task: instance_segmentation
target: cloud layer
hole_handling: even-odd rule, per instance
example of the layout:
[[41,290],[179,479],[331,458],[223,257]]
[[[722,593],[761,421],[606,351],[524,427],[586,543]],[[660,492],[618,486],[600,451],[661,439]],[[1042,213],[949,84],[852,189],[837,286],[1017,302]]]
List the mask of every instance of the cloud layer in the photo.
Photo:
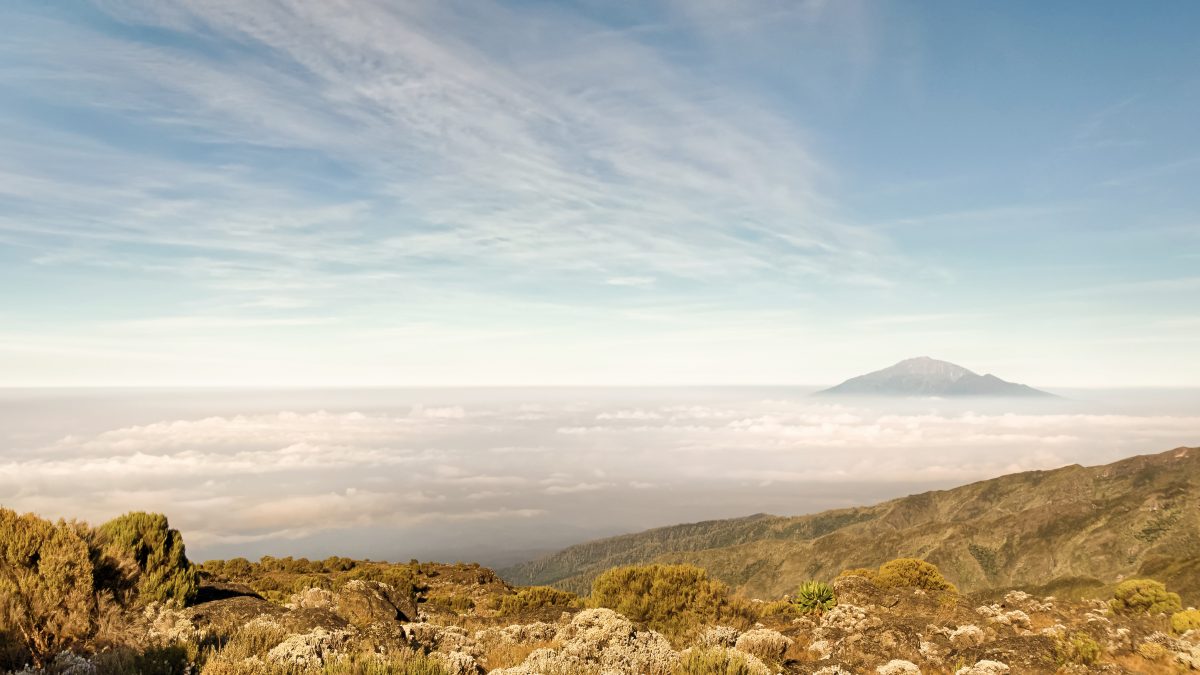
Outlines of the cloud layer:
[[[416,393],[365,392],[351,409],[319,409],[194,416],[76,433],[56,440],[23,445],[14,433],[0,463],[0,491],[7,506],[98,521],[132,508],[167,511],[199,556],[271,553],[318,554],[333,548],[343,554],[396,558],[465,555],[494,559],[591,536],[707,517],[746,515],[753,512],[802,513],[1019,471],[1075,463],[1103,463],[1128,454],[1163,450],[1191,442],[1200,434],[1200,417],[1185,412],[1187,400],[1146,415],[1118,403],[1056,403],[1047,408],[1016,411],[992,401],[958,405],[944,401],[827,403],[778,389],[772,398],[731,389],[706,393],[666,390],[632,396],[596,389],[552,396],[547,390],[511,390],[465,396],[462,403],[421,403]],[[41,426],[65,416],[79,401],[50,399]],[[221,407],[219,395],[204,401],[188,394],[178,406],[199,413]],[[142,405],[133,399],[125,404],[136,416]]]

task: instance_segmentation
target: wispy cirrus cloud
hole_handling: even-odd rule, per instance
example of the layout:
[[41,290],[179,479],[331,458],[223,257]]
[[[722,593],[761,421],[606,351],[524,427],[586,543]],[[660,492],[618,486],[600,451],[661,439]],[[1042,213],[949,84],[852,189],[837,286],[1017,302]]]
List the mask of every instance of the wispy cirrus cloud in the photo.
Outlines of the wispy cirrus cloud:
[[[500,5],[400,7],[378,2],[360,3],[350,15],[322,2],[276,3],[105,2],[100,6],[118,21],[178,37],[180,45],[141,42],[83,25],[53,26],[65,39],[52,45],[25,39],[10,47],[29,58],[17,79],[56,78],[65,86],[37,94],[64,106],[86,101],[110,115],[146,121],[156,133],[180,138],[182,143],[245,148],[237,163],[125,156],[98,141],[68,150],[96,169],[120,162],[122,172],[82,171],[71,177],[54,171],[55,155],[26,170],[20,193],[31,202],[70,183],[84,206],[104,202],[108,213],[79,224],[60,208],[26,227],[41,232],[114,240],[383,267],[432,259],[470,265],[475,269],[535,264],[544,272],[587,270],[601,280],[647,278],[639,271],[695,279],[775,273],[835,280],[846,271],[878,265],[871,235],[832,219],[815,186],[820,167],[801,141],[802,130],[755,102],[747,92],[715,90],[701,78],[631,37],[562,12],[537,19]],[[274,172],[282,152],[308,153],[300,160],[342,164],[355,183],[346,200],[313,204],[298,176]],[[531,33],[529,43],[496,44],[489,35]],[[119,180],[129,200],[113,207],[113,187]],[[233,52],[254,55],[228,68]],[[277,208],[300,199],[303,209]]]
[[[1091,365],[1102,358],[1075,348],[1095,332],[1044,302],[1063,288],[1105,288],[1118,272],[1134,284],[1183,276],[1188,229],[1161,234],[1102,206],[1057,184],[1022,190],[1033,142],[979,112],[1003,113],[987,80],[929,99],[933,81],[921,82],[924,48],[944,26],[924,26],[919,8],[884,8],[866,2],[664,2],[598,6],[474,2],[406,3],[366,0],[348,8],[320,1],[95,0],[68,9],[29,0],[0,7],[9,35],[0,52],[0,298],[13,308],[0,336],[4,369],[21,384],[673,383],[827,381],[871,363],[952,347],[1030,359],[1061,382],[1104,384]],[[1110,117],[1092,118],[1109,98],[1124,128],[1149,114],[1195,107],[1154,93],[1079,97],[1066,132],[1108,138]],[[1187,382],[1181,346],[1113,375],[1126,382]],[[1147,132],[1138,166],[1182,162],[1168,177],[1182,181],[1194,153],[1176,141],[1164,155]],[[1086,311],[1099,319],[1160,290],[1151,284],[1116,293]],[[1126,235],[1147,261],[1169,248],[1175,264],[1125,270],[1127,247],[1105,232]],[[924,330],[938,321],[894,321],[887,318],[978,315],[965,332]],[[1042,325],[1048,313],[1056,324],[1041,335],[1013,335],[1010,326]],[[1179,298],[1155,307],[1156,320],[1182,311]],[[1112,178],[1111,170],[1079,178],[1091,186]],[[990,130],[962,142],[968,123]],[[960,125],[943,116],[968,104]],[[161,339],[173,321],[180,339]],[[796,353],[826,355],[802,364]]]

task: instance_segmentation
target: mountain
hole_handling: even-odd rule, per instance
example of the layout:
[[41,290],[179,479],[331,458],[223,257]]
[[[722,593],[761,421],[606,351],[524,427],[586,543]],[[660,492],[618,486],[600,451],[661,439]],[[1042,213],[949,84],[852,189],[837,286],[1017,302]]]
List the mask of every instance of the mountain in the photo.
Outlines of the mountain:
[[513,583],[552,585],[577,592],[586,591],[596,574],[615,565],[649,562],[684,562],[696,564],[750,597],[778,597],[806,579],[831,579],[844,569],[875,566],[897,557],[921,557],[935,564],[966,593],[1002,587],[1037,587],[1046,592],[1061,593],[1101,586],[1124,575],[1141,574],[1164,580],[1194,605],[1200,597],[1200,448],[1180,448],[1159,454],[1139,456],[1096,468],[1073,465],[1053,470],[1022,472],[947,490],[922,493],[867,507],[849,508],[796,517],[762,515],[665,527],[576,545],[548,557],[503,570],[500,574]]
[[1008,382],[990,374],[981,375],[955,364],[926,357],[918,357],[905,360],[887,368],[852,378],[838,385],[817,393],[828,394],[897,396],[934,396],[945,397],[968,396],[1019,397],[1050,396],[1054,395],[1022,384]]

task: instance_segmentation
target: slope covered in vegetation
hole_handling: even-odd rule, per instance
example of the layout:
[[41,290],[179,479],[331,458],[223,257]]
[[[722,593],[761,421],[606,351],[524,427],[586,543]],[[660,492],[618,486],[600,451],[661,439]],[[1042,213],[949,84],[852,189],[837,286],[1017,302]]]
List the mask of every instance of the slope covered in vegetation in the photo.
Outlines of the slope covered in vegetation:
[[[138,513],[95,531],[79,523],[56,523],[0,509],[3,564],[0,573],[0,672],[48,675],[463,675],[489,673],[496,675],[845,675],[849,673],[991,675],[999,673],[1179,673],[1200,667],[1200,613],[1182,607],[1179,596],[1154,579],[1124,580],[1109,599],[1080,602],[1009,592],[992,602],[962,595],[934,564],[918,559],[894,559],[878,567],[847,570],[830,582],[809,579],[788,596],[769,602],[746,600],[699,568],[686,565],[625,566],[601,573],[585,598],[547,587],[513,588],[479,565],[359,561],[343,558],[210,561],[197,569],[185,560],[181,539],[162,518]],[[138,536],[111,538],[114,529]]]
[[751,597],[776,597],[806,578],[829,578],[844,569],[876,566],[894,557],[917,557],[936,563],[963,592],[1018,588],[1058,593],[1103,595],[1112,579],[1141,573],[1168,581],[1190,603],[1200,602],[1200,477],[1200,448],[1181,448],[1095,467],[1069,466],[1054,470],[1018,473],[943,491],[926,492],[868,507],[836,510],[800,517],[756,516],[667,527],[581,544],[539,560],[500,571],[513,583],[552,585],[575,592],[585,591],[600,572],[616,565],[653,562],[694,564]]

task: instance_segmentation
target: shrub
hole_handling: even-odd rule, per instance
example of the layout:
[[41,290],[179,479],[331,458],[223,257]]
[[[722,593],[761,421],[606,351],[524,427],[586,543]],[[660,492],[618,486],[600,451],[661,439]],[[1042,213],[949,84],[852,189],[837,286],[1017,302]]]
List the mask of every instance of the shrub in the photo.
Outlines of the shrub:
[[533,586],[519,589],[516,593],[500,598],[498,610],[503,615],[515,615],[526,611],[540,609],[548,607],[571,607],[577,604],[578,598],[575,594],[546,586]]
[[794,602],[787,600],[780,600],[766,603],[764,603],[758,606],[758,614],[760,618],[778,618],[790,621],[795,618],[799,612],[797,606]]
[[30,514],[18,516],[13,510],[0,509],[0,633],[10,633],[20,637],[35,666],[41,667],[58,652],[85,638],[91,632],[95,608],[93,569],[89,548],[78,526],[61,521],[55,524]]
[[195,645],[185,644],[172,644],[164,646],[150,646],[143,649],[117,649],[104,652],[94,657],[98,673],[120,675],[134,674],[139,675],[186,675],[192,672],[192,664],[198,655]]
[[1174,632],[1182,634],[1190,630],[1200,629],[1200,610],[1194,609],[1189,609],[1174,613],[1171,617],[1171,627]]
[[1152,661],[1156,661],[1165,657],[1170,652],[1167,648],[1159,644],[1150,642],[1143,642],[1138,646],[1137,651],[1139,655],[1148,660]]
[[1087,665],[1092,665],[1099,661],[1102,651],[1101,647],[1088,633],[1076,632],[1068,636],[1058,638],[1056,642],[1056,654],[1060,662]]
[[716,648],[717,649],[693,649],[681,659],[673,671],[673,675],[760,675],[760,670],[752,667],[745,657],[729,650]]
[[822,614],[837,605],[835,593],[830,585],[819,581],[808,581],[803,583],[797,588],[792,601],[798,611],[806,614],[813,613]]
[[588,602],[589,606],[608,608],[677,640],[693,633],[701,626],[715,623],[723,617],[740,615],[739,605],[730,602],[727,586],[718,581],[710,580],[703,569],[689,565],[654,565],[616,567],[606,571],[595,579]]
[[1157,614],[1178,612],[1182,609],[1179,595],[1167,591],[1163,583],[1150,579],[1131,579],[1122,582],[1115,587],[1113,599],[1109,601],[1109,607],[1114,613],[1126,615],[1141,614]]
[[752,655],[764,661],[776,664],[781,664],[789,647],[793,644],[792,640],[777,631],[763,628],[748,631],[742,634],[736,639],[735,646],[738,650]]
[[457,614],[464,614],[471,611],[475,605],[474,601],[470,596],[452,593],[447,594],[435,594],[428,597],[426,603],[429,607],[437,610],[451,612]]
[[955,586],[945,579],[936,566],[923,560],[912,558],[900,558],[888,562],[881,565],[873,583],[882,588],[907,587],[913,587],[929,590],[945,590],[957,593]]
[[96,528],[97,541],[102,547],[115,549],[132,557],[140,571],[137,586],[138,601],[143,604],[173,601],[185,605],[193,600],[198,588],[198,574],[196,568],[187,560],[182,537],[178,530],[170,529],[165,515],[134,512],[119,517]]
[[224,562],[222,569],[222,573],[231,578],[243,578],[251,575],[254,571],[254,565],[244,557],[237,557]]
[[316,588],[327,590],[333,590],[333,583],[328,577],[314,574],[305,574],[292,580],[291,585],[291,589],[295,594],[309,589]]

